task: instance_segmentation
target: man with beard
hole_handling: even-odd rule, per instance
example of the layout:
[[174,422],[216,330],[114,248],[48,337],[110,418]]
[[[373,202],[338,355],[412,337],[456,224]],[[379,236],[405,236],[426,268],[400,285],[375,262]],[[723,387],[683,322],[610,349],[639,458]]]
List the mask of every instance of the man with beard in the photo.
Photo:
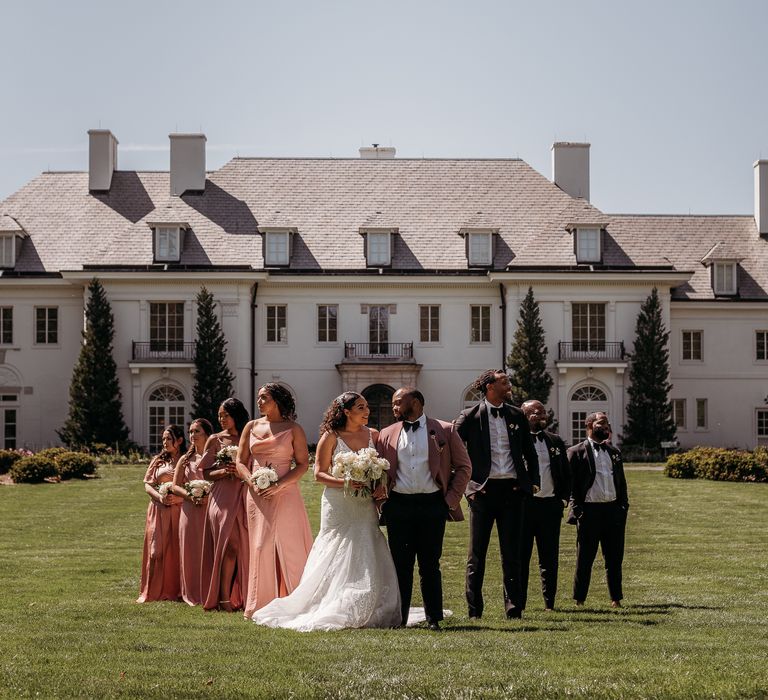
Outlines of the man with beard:
[[612,607],[619,608],[623,597],[622,584],[622,567],[626,521],[629,504],[621,454],[619,450],[606,442],[612,433],[606,413],[591,413],[586,418],[587,439],[569,449],[567,453],[571,472],[572,490],[568,523],[577,525],[577,557],[573,596],[578,607],[583,605],[589,589],[592,566],[600,544],[604,556],[607,582]]

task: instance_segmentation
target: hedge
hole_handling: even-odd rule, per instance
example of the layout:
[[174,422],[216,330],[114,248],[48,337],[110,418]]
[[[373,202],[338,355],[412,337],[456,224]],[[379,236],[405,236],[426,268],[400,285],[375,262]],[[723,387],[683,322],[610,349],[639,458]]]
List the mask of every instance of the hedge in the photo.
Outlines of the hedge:
[[668,457],[665,468],[665,475],[671,478],[689,479],[698,478],[720,481],[755,482],[768,482],[768,449],[759,447],[753,452],[721,448],[705,447],[696,447],[686,452],[675,454]]

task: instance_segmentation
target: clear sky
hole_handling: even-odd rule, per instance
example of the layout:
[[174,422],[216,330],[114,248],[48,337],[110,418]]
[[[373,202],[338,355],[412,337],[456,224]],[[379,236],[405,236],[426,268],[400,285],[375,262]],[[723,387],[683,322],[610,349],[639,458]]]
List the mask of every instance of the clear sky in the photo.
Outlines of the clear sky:
[[753,213],[753,161],[768,156],[768,2],[761,0],[577,0],[464,0],[420,0],[216,1],[1,0],[3,108],[0,112],[0,200],[44,170],[87,170],[87,129],[110,128],[119,139],[119,169],[168,169],[168,133],[175,131],[203,131],[208,137],[207,166],[214,170],[235,155],[356,157],[359,146],[375,142],[394,146],[401,157],[520,157],[551,178],[550,146],[555,139],[591,142],[591,201],[607,213]]

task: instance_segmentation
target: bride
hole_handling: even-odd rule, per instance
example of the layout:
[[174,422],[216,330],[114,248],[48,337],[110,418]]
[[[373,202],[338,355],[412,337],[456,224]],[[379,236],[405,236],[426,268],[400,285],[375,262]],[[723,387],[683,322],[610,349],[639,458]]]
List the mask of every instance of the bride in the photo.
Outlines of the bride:
[[368,627],[395,627],[401,624],[400,600],[396,573],[388,547],[378,525],[378,516],[371,496],[358,496],[344,492],[344,480],[330,475],[334,455],[343,452],[355,452],[374,445],[378,432],[368,428],[369,407],[364,397],[354,392],[345,392],[334,400],[325,411],[314,469],[315,479],[325,485],[321,505],[321,527],[312,547],[299,585],[289,596],[276,599],[254,613],[251,619],[258,624],[304,631]]

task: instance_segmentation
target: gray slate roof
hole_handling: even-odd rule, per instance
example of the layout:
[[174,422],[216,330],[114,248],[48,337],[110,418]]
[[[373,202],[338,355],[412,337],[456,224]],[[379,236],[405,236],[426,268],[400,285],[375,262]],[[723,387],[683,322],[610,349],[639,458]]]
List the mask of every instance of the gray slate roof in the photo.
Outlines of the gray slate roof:
[[498,231],[493,269],[566,268],[576,265],[570,223],[606,222],[603,265],[616,268],[653,267],[696,271],[690,285],[679,288],[677,298],[712,298],[708,271],[700,260],[718,243],[729,243],[743,258],[739,277],[741,297],[768,299],[767,242],[759,237],[752,217],[716,217],[607,215],[584,200],[572,198],[521,160],[396,159],[392,160],[236,158],[208,175],[205,193],[170,198],[168,172],[116,171],[109,194],[89,194],[87,173],[43,173],[0,204],[0,216],[12,216],[27,233],[15,271],[23,273],[82,269],[84,265],[152,265],[151,222],[188,223],[181,265],[245,265],[263,269],[262,242],[257,226],[296,228],[290,269],[309,271],[356,271],[366,268],[361,228],[394,228],[393,268],[408,271],[459,271],[468,269],[462,228],[491,228]]

